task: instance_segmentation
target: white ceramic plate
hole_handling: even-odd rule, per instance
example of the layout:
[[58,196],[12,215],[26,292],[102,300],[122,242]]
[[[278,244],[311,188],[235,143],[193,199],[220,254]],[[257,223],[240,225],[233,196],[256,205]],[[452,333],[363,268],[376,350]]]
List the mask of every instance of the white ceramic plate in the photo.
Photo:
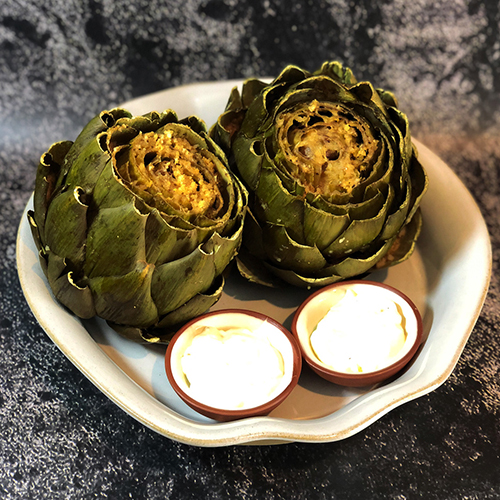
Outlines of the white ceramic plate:
[[[26,298],[35,316],[47,334],[76,367],[106,395],[135,419],[157,432],[174,440],[200,446],[222,446],[247,443],[322,442],[341,440],[361,431],[395,407],[432,391],[445,381],[454,368],[478,317],[486,295],[491,271],[491,248],[485,223],[475,202],[457,176],[427,148],[415,141],[430,180],[430,188],[422,203],[425,225],[415,253],[408,261],[387,271],[376,271],[369,279],[387,282],[409,296],[421,311],[424,323],[424,343],[412,365],[398,378],[384,385],[357,389],[342,388],[322,380],[305,367],[298,385],[287,400],[269,416],[219,424],[199,415],[187,407],[169,386],[164,369],[165,347],[138,345],[120,337],[101,320],[81,321],[55,302],[38,262],[37,254],[25,213],[19,228],[17,247],[18,272]],[[211,125],[223,110],[231,88],[240,81],[195,84],[171,89],[136,99],[123,105],[134,114],[141,114],[154,110],[175,109],[180,118],[194,113]],[[228,282],[223,297],[213,309],[236,307],[264,312],[290,328],[293,312],[309,292],[292,288],[279,292],[248,283],[234,274]]]

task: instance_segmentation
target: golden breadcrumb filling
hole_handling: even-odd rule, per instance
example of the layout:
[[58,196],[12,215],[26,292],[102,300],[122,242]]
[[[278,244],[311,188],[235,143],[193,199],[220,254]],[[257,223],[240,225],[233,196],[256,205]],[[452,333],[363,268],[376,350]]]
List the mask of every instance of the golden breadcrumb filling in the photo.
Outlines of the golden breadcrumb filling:
[[350,193],[368,174],[377,150],[378,141],[373,137],[369,125],[362,118],[356,117],[341,105],[313,100],[282,112],[277,117],[276,124],[278,144],[285,157],[285,163],[291,175],[309,192],[327,196],[339,193]]
[[145,191],[155,198],[160,198],[176,210],[189,215],[204,215],[210,218],[216,218],[223,205],[223,198],[221,194],[216,165],[208,152],[196,145],[191,144],[185,137],[177,134],[172,130],[168,129],[163,133],[159,134],[155,132],[141,133],[131,141],[129,154],[128,181],[133,190]]

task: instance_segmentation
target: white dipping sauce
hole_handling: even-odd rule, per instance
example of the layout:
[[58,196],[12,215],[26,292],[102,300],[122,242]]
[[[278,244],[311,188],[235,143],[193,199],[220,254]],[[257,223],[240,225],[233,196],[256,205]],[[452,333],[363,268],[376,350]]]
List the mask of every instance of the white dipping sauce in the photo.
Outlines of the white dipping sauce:
[[320,321],[310,337],[311,347],[320,361],[335,371],[350,373],[360,373],[369,372],[381,369],[396,361],[407,339],[407,333],[405,329],[405,318],[401,308],[398,304],[379,293],[376,287],[363,287],[356,290],[347,289],[344,296],[332,306],[326,315]]
[[268,334],[269,324],[265,322],[253,332],[244,328],[220,329],[210,326],[202,327],[185,351],[181,359],[181,366],[188,383],[188,394],[199,402],[213,407],[232,410],[256,407],[273,399],[283,390],[285,371],[285,364],[282,354],[273,344]]

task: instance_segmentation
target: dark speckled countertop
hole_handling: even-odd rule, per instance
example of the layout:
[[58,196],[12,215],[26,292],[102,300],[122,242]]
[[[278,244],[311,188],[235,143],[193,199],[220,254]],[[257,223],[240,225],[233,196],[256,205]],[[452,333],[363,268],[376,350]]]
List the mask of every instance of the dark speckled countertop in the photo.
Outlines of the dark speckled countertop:
[[[100,0],[66,1],[2,0],[0,14],[0,499],[165,499],[414,499],[500,499],[500,47],[500,3],[486,0],[351,1],[345,0],[172,0]],[[16,271],[16,232],[23,210],[34,187],[35,167],[41,154],[55,141],[74,138],[85,123],[99,111],[139,95],[190,82],[273,75],[290,62],[314,71],[324,60],[339,60],[353,68],[357,77],[394,91],[411,122],[412,134],[439,155],[456,172],[474,196],[488,225],[493,249],[493,271],[486,303],[454,372],[441,387],[427,395],[395,409],[352,438],[332,443],[202,449],[170,441],[136,422],[101,393],[69,362],[39,327],[22,294]]]

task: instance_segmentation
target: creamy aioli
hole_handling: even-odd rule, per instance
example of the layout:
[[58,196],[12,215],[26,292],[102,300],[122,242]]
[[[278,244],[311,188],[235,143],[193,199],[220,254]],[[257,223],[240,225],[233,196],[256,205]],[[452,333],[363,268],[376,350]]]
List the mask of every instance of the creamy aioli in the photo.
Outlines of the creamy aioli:
[[356,292],[351,289],[347,289],[343,298],[332,306],[328,312],[318,324],[310,338],[311,346],[315,354],[322,363],[337,371],[351,373],[358,373],[369,372],[384,368],[396,360],[408,337],[404,327],[405,321],[401,308],[393,301],[377,293],[376,289],[359,288]]
[[210,406],[223,409],[241,409],[255,407],[270,401],[281,392],[285,369],[283,356],[271,341],[266,330],[271,327],[264,322],[262,326],[253,331],[242,328],[220,329],[210,326],[202,327],[185,351],[181,359],[181,366],[189,386],[188,393],[196,400]]

